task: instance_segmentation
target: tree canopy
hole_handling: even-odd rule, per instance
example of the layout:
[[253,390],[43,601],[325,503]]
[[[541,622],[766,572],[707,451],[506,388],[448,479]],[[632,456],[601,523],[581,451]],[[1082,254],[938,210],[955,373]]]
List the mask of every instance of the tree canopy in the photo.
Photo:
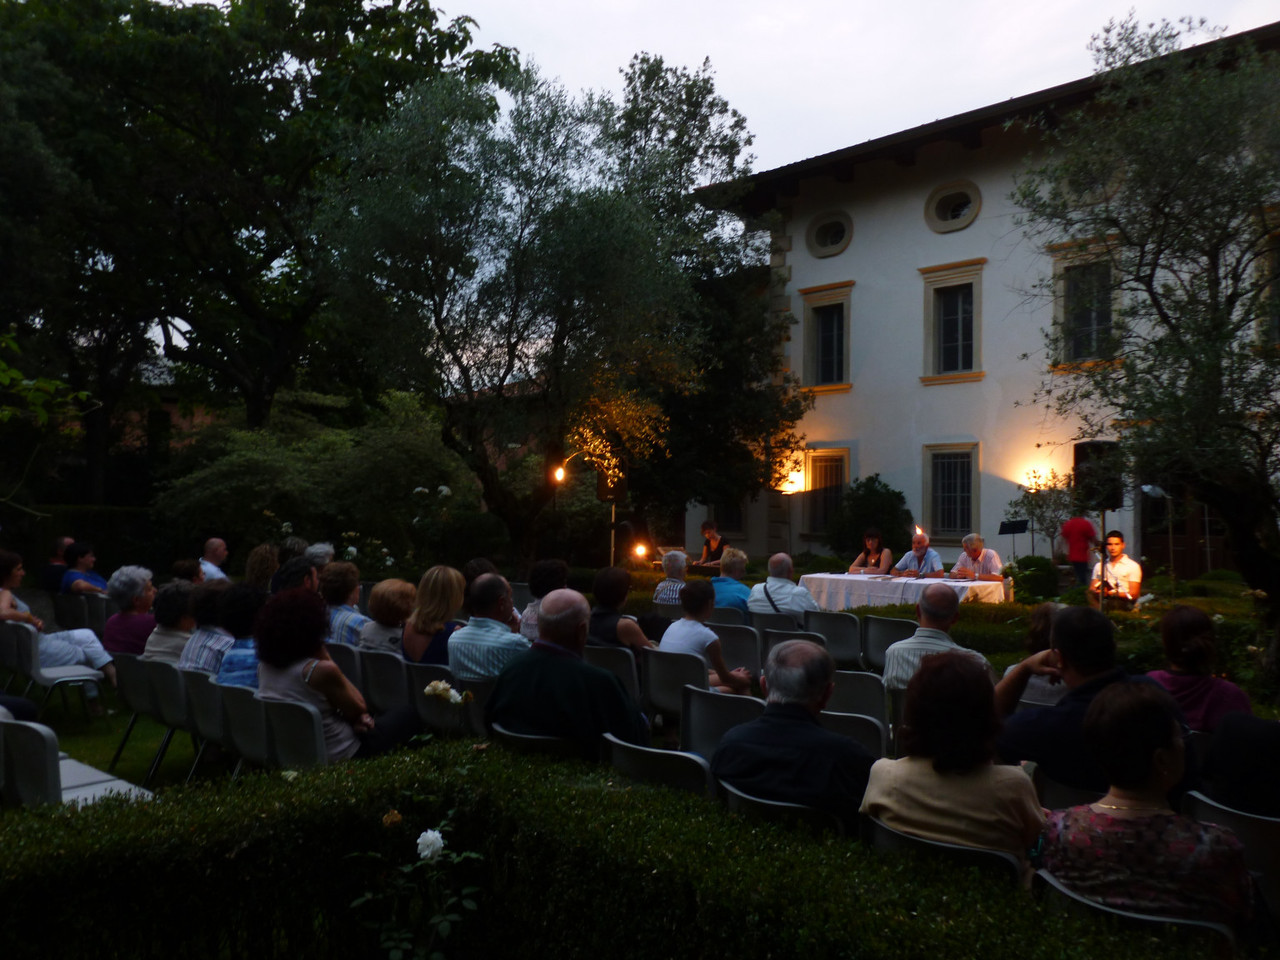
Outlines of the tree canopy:
[[[1052,284],[1060,315],[1049,336],[1050,368],[1040,398],[1081,424],[1079,437],[1115,440],[1138,479],[1185,492],[1212,508],[1226,523],[1235,557],[1248,582],[1280,602],[1280,397],[1280,310],[1277,202],[1280,198],[1280,62],[1236,37],[1181,51],[1182,39],[1203,32],[1203,22],[1142,26],[1131,17],[1108,25],[1092,42],[1100,88],[1092,103],[1044,128],[1049,153],[1022,177],[1015,194],[1031,238],[1046,244],[1058,263]],[[1076,266],[1092,267],[1089,283],[1073,286],[1069,271]],[[1079,339],[1083,328],[1095,339]]]

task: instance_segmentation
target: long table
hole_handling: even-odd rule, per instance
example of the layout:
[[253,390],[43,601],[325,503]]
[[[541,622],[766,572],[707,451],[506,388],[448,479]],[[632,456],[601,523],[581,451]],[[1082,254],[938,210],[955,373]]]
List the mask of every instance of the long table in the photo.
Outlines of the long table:
[[838,611],[856,607],[909,603],[914,604],[928,585],[942,583],[955,590],[962,602],[970,601],[995,603],[1005,600],[1005,586],[1004,582],[899,577],[893,578],[880,575],[850,574],[808,574],[801,577],[800,585],[808,589],[823,610]]

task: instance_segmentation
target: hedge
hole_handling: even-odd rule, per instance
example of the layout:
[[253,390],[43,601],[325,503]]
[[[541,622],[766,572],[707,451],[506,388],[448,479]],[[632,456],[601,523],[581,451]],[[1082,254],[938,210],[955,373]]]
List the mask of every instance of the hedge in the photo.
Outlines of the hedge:
[[[415,837],[449,817],[448,848],[475,851],[482,857],[457,864],[456,884],[479,886],[476,918],[454,928],[444,945],[447,956],[546,958],[758,957],[869,958],[1140,958],[1152,955],[1152,938],[1045,913],[1026,895],[940,863],[876,856],[851,840],[809,835],[739,820],[708,800],[618,779],[609,769],[475,748],[464,742],[436,742],[407,753],[285,777],[257,773],[232,784],[173,789],[148,804],[106,802],[81,810],[10,811],[0,821],[0,893],[6,958],[46,957],[49,953],[103,957],[378,956],[378,938],[350,908],[354,899],[406,877],[398,868],[416,860]],[[1163,957],[1197,956],[1197,946],[1171,936],[1157,947]],[[421,930],[430,914],[428,903],[409,917]]]

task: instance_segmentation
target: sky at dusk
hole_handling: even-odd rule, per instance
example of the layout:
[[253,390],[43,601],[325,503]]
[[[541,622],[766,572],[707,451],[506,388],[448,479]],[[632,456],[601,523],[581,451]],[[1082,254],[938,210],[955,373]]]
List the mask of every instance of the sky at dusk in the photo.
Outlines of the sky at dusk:
[[[512,45],[572,91],[587,89],[621,92],[620,69],[640,50],[661,56],[670,64],[694,67],[710,57],[719,91],[745,117],[754,136],[755,170],[764,170],[1087,76],[1093,67],[1087,44],[1108,20],[1123,18],[1130,5],[1087,0],[1034,4],[1004,0],[866,2],[862,0],[712,0],[440,0],[446,18],[467,14],[478,22],[477,43]],[[1196,10],[1163,0],[1133,4],[1142,21],[1201,16],[1235,34],[1280,19],[1277,0],[1217,0]]]

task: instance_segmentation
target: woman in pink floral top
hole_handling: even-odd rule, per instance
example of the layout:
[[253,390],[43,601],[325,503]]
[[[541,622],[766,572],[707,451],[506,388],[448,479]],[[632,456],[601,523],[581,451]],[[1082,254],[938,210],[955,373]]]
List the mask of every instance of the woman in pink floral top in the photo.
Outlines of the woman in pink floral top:
[[1046,825],[1040,864],[1071,890],[1110,906],[1143,913],[1227,923],[1239,927],[1252,913],[1252,888],[1239,839],[1229,830],[1175,814],[1168,803],[1168,791],[1183,777],[1185,748],[1174,702],[1167,692],[1146,681],[1112,683],[1097,695],[1085,719],[1084,732],[1111,785],[1109,792],[1095,804],[1050,812]]

